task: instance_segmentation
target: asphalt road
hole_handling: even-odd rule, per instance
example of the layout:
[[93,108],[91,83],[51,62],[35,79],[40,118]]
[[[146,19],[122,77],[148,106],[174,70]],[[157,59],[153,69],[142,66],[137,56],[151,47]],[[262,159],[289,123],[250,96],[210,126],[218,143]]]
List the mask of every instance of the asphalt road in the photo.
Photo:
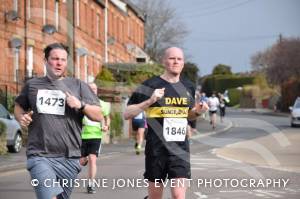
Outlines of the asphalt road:
[[[195,138],[191,147],[192,179],[189,183],[189,187],[186,198],[190,199],[209,198],[219,199],[228,198],[246,199],[259,198],[300,198],[300,185],[299,160],[300,150],[297,141],[299,141],[300,128],[291,129],[289,126],[289,121],[287,117],[276,116],[237,111],[229,111],[228,117],[232,122],[234,126],[225,132],[208,136]],[[144,155],[137,156],[133,153],[131,143],[110,146],[110,148],[104,149],[105,153],[98,160],[99,171],[97,175],[98,184],[97,193],[92,195],[86,194],[85,187],[85,181],[87,168],[83,168],[78,181],[80,186],[75,188],[71,198],[75,199],[90,198],[107,198],[111,199],[128,198],[143,198],[147,193],[146,182],[143,181],[144,163]],[[35,198],[34,192],[30,182],[30,177],[25,169],[18,170],[0,173],[0,199],[5,199],[9,198],[14,199],[23,198],[28,199]],[[170,181],[166,181],[166,189],[164,193],[164,198],[170,198],[169,186],[173,186]]]

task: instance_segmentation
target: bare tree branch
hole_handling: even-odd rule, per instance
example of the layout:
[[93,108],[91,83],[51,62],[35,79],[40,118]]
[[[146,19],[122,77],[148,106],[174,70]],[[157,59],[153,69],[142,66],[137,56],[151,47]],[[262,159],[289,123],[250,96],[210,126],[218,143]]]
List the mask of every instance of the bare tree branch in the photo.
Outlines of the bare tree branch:
[[253,69],[266,72],[266,74],[270,82],[276,84],[281,84],[287,81],[292,78],[300,79],[300,38],[284,38],[265,51],[256,53],[251,59],[251,62]]
[[184,23],[180,21],[180,17],[177,14],[175,9],[171,7],[171,4],[169,0],[135,0],[135,1],[140,10],[146,14],[146,18],[145,33],[146,37],[145,44],[145,49],[151,58],[157,61],[161,59],[162,52],[166,47],[175,46],[182,46],[183,41],[188,32],[186,27]]

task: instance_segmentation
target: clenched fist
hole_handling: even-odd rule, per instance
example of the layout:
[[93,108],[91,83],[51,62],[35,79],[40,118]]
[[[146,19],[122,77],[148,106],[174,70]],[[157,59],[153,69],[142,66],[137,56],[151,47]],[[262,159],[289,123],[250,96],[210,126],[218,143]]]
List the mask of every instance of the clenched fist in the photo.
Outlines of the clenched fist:
[[69,107],[77,109],[80,109],[81,107],[81,103],[79,99],[78,99],[74,96],[67,92],[66,93],[66,101]]
[[199,102],[201,103],[196,103],[195,107],[192,109],[196,112],[194,113],[200,114],[205,112],[208,111],[209,107],[207,103],[203,102]]
[[29,126],[29,125],[32,121],[32,119],[33,111],[28,112],[30,113],[26,113],[22,114],[22,115],[19,120],[19,122],[21,126],[21,127],[25,128]]
[[158,101],[160,99],[164,96],[165,92],[165,88],[160,88],[162,89],[155,89],[151,97],[151,100],[154,102]]

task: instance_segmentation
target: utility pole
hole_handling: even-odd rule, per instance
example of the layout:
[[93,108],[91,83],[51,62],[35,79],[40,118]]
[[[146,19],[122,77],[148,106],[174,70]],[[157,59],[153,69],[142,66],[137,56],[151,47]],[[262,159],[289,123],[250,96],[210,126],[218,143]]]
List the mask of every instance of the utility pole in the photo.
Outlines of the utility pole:
[[282,42],[282,38],[283,39],[281,32],[279,35],[279,44],[283,43]]

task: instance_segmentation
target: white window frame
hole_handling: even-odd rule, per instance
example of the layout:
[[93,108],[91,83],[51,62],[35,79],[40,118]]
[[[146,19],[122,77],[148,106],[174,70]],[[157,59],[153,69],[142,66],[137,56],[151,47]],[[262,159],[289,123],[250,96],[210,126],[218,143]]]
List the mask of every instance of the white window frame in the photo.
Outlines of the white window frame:
[[43,25],[46,25],[46,11],[47,13],[46,8],[46,0],[43,0],[43,4],[42,7],[43,5],[42,9],[43,21]]
[[133,27],[130,26],[131,24],[129,20],[128,21],[128,26],[127,24],[128,30],[127,28],[128,38],[131,38],[131,28]]
[[[87,76],[91,77],[90,76],[94,77],[94,68],[95,68],[97,63],[95,62],[97,61],[95,52],[93,52],[91,53],[92,57],[91,55],[92,60],[92,64],[90,68],[90,74]],[[88,80],[89,82],[89,77]]]
[[99,39],[100,37],[100,14],[98,13],[96,13],[96,38]]
[[15,82],[19,79],[17,79],[19,67],[20,63],[19,65],[20,57],[20,49],[18,48],[13,48],[13,58],[14,72],[13,77],[14,75],[14,80]]
[[77,72],[77,78],[80,79],[80,57],[77,53],[76,58]]
[[88,56],[87,55],[83,55],[84,63],[84,73],[85,75],[84,80],[86,83],[88,79],[87,75],[88,77],[88,59],[87,61]]
[[31,17],[31,0],[27,0],[27,19],[30,19]]
[[27,72],[27,77],[29,77],[29,78],[33,76],[33,46],[28,46],[27,49],[27,65],[26,67],[27,69],[26,74]]
[[54,7],[55,13],[55,27],[58,32],[59,26],[59,1],[57,0],[55,0],[55,9]]
[[[99,70],[100,66],[100,61],[97,57],[96,60],[96,64],[95,62],[96,66],[96,69]],[[93,70],[92,69],[92,71],[93,71]],[[93,75],[94,75],[94,74],[93,73]]]
[[76,0],[76,26],[79,27],[80,25],[80,0]]
[[45,62],[43,66],[44,68],[43,67],[44,71],[42,72],[44,72],[44,76],[48,75],[47,74],[47,71],[46,64]]
[[17,12],[17,14],[19,9],[18,8],[19,0],[13,0],[13,10]]

